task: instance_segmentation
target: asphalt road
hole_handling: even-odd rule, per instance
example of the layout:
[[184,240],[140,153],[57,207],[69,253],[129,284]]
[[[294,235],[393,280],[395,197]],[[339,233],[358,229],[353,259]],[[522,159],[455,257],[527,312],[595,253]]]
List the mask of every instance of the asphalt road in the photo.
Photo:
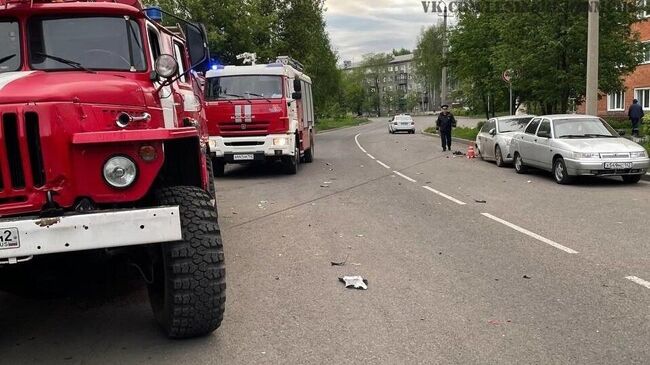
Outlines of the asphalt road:
[[[222,327],[209,337],[186,341],[165,340],[154,324],[142,285],[134,284],[100,300],[80,294],[56,299],[25,298],[11,294],[0,294],[0,362],[8,364],[42,363],[47,364],[335,364],[358,363],[407,364],[439,363],[472,364],[534,363],[539,364],[607,364],[650,363],[650,282],[649,236],[650,184],[625,185],[615,179],[586,179],[573,186],[559,186],[546,174],[515,175],[514,170],[441,152],[438,140],[421,134],[389,135],[383,121],[318,135],[315,162],[303,165],[297,176],[283,176],[273,168],[227,167],[227,176],[218,180],[220,217],[226,249],[228,294],[226,316]],[[346,290],[337,278],[344,275],[361,275],[369,281],[368,291]],[[346,266],[332,266],[330,261],[346,261]],[[430,121],[417,120],[419,131]]]

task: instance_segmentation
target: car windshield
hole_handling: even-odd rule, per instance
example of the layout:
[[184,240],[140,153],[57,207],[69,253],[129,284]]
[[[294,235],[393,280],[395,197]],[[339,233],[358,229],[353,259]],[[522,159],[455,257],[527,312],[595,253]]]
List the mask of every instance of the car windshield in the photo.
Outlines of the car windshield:
[[145,71],[146,66],[139,25],[133,20],[127,20],[123,17],[77,17],[73,18],[39,18],[32,20],[29,24],[30,61],[33,68],[41,70],[63,70],[83,68],[93,70]]
[[599,118],[582,118],[578,119],[558,119],[554,121],[554,130],[556,138],[611,138],[619,136],[616,131],[603,120]]
[[18,21],[10,20],[0,20],[0,73],[11,71],[15,71],[19,69],[21,64],[20,49],[20,42]]
[[524,117],[526,118],[521,118],[509,119],[499,120],[499,131],[502,133],[512,132],[519,131],[523,130],[528,124],[531,121],[532,117]]
[[251,75],[245,76],[229,76],[217,77],[208,79],[206,90],[206,98],[209,100],[226,99],[279,99],[283,97],[282,88],[282,78],[278,76]]

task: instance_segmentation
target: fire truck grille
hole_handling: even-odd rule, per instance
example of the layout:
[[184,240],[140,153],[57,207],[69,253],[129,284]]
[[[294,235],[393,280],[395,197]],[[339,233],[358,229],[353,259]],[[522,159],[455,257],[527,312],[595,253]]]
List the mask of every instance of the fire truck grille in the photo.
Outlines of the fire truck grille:
[[0,133],[0,175],[0,190],[5,192],[13,190],[22,190],[30,186],[39,187],[43,186],[46,181],[40,138],[38,113],[27,112],[23,115],[14,113],[6,113],[2,114]]

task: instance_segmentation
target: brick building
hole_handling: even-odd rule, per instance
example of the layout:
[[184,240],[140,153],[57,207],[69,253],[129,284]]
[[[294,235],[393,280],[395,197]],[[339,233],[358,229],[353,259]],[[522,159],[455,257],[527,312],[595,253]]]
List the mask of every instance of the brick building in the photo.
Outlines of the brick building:
[[[650,21],[647,20],[634,24],[633,29],[640,34],[640,40],[649,46],[644,54],[644,62],[638,66],[636,70],[624,80],[625,91],[606,95],[602,94],[599,99],[598,106],[598,114],[602,116],[627,118],[627,111],[633,99],[638,99],[644,110],[650,111]],[[584,104],[579,109],[580,112],[584,112]]]

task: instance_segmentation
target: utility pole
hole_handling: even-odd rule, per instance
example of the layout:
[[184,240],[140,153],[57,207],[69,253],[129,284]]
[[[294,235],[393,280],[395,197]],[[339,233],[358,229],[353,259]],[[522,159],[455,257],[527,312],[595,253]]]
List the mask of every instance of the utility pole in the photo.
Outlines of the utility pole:
[[443,45],[442,56],[444,64],[443,64],[441,80],[441,104],[443,105],[447,104],[447,68],[446,64],[447,46],[447,19],[448,17],[447,6],[446,3],[444,9],[443,32]]
[[590,0],[588,6],[588,38],[587,61],[586,94],[586,114],[591,115],[596,115],[598,111],[598,86],[599,52],[599,14],[600,4],[599,0]]

